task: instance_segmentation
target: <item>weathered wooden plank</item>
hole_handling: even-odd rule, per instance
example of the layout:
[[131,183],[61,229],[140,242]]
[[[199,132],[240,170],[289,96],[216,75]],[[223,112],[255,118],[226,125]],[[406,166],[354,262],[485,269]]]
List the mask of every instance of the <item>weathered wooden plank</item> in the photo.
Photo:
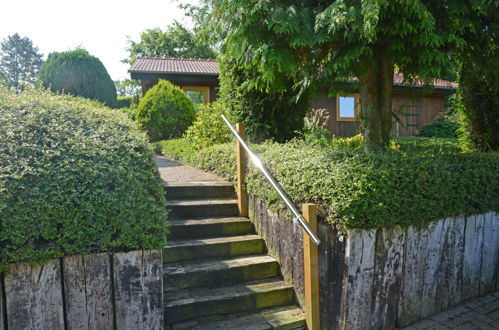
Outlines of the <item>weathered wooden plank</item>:
[[68,257],[64,258],[63,262],[65,297],[65,308],[67,317],[67,327],[71,329],[110,329],[114,328],[114,318],[113,309],[111,269],[110,255],[107,253],[82,256]]
[[372,291],[375,260],[375,252],[376,230],[350,230],[348,233],[347,244],[345,256],[345,262],[347,269],[347,287],[345,313],[340,321],[341,326],[348,329],[369,329],[371,321],[370,317],[372,300]]
[[464,240],[465,218],[462,216],[452,219],[449,240],[447,244],[449,248],[448,253],[444,258],[446,258],[445,279],[444,285],[442,285],[443,290],[447,293],[447,301],[442,305],[442,309],[446,309],[447,307],[455,305],[461,302],[461,297],[463,268],[464,246]]
[[157,250],[149,250],[147,251],[133,251],[125,253],[117,253],[113,255],[113,270],[115,299],[116,329],[162,329],[163,325],[163,302],[162,265],[161,252]]
[[[318,246],[314,244],[309,235],[303,230],[304,263],[305,301],[305,306],[306,322],[308,329],[320,329],[320,318],[319,295],[319,276],[318,253]],[[312,232],[317,236],[317,206],[314,204],[302,204],[302,213],[304,218]]]
[[476,216],[470,216],[466,218],[464,255],[463,262],[463,275],[462,298],[463,300],[472,298],[479,295],[480,274],[482,254],[483,239],[484,215],[478,215]]
[[[243,217],[248,217],[248,197],[245,180],[247,167],[247,157],[246,152],[242,146],[238,139],[236,142],[237,169],[237,193],[238,201],[239,215]],[[236,123],[236,129],[240,136],[244,139],[246,139],[246,132],[244,124],[240,123]]]
[[453,263],[453,237],[454,218],[448,218],[439,221],[442,225],[440,240],[440,259],[436,276],[435,298],[436,304],[438,307],[434,312],[445,310],[448,306],[451,294],[449,290],[450,287],[451,273],[455,266]]
[[499,230],[498,226],[499,220],[492,211],[484,215],[484,223],[482,256],[481,265],[479,289],[481,295],[494,291],[495,287],[499,263]]
[[4,299],[3,278],[3,274],[1,273],[0,273],[0,330],[4,330],[6,327],[6,321],[4,317],[4,310],[5,306]]
[[439,284],[439,279],[441,267],[441,262],[442,238],[444,227],[444,221],[438,221],[430,225],[428,236],[428,244],[426,258],[424,265],[425,265],[423,281],[421,305],[421,317],[426,317],[440,311],[440,306],[436,296],[437,288]]
[[62,291],[61,268],[60,260],[56,259],[50,261],[43,265],[16,264],[10,265],[4,275],[5,292],[6,298],[7,324],[8,329],[64,329],[63,302]]
[[376,244],[374,278],[374,284],[372,290],[373,301],[371,313],[371,329],[386,329],[395,327],[397,319],[397,311],[400,294],[402,278],[402,271],[404,260],[404,254],[405,232],[399,225],[393,228],[385,228],[377,231]]
[[399,305],[399,310],[398,321],[400,326],[405,326],[410,324],[419,319],[421,311],[421,306],[423,283],[425,267],[425,261],[427,253],[428,243],[428,230],[424,228],[420,230],[411,225],[407,230],[404,257],[405,264],[402,283],[402,287]]

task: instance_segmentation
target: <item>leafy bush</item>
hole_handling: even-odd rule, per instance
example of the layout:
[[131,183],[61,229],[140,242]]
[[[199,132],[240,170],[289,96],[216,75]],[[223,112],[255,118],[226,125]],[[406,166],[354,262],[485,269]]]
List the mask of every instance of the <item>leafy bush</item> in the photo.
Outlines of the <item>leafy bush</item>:
[[460,127],[459,123],[448,116],[442,116],[436,120],[424,126],[420,131],[419,136],[425,137],[446,138],[458,138],[458,131]]
[[222,114],[226,114],[223,106],[220,101],[216,101],[207,105],[200,105],[194,122],[187,130],[185,134],[186,139],[188,139],[193,146],[199,149],[207,147],[211,145],[229,142],[232,138],[230,131],[221,117]]
[[28,260],[38,262],[50,258],[79,253],[140,248],[159,248],[164,245],[166,222],[163,187],[145,135],[123,114],[104,107],[96,102],[64,95],[55,95],[45,91],[30,91],[17,96],[5,90],[0,90],[0,182],[0,267],[8,263]]
[[133,96],[118,96],[117,99],[116,108],[120,109],[121,108],[130,108],[133,103]]
[[160,141],[158,140],[180,137],[193,122],[195,115],[194,107],[189,97],[178,87],[165,80],[160,80],[157,84],[152,87],[140,101],[136,113],[136,118],[140,126],[147,131],[151,141]]
[[[327,147],[310,147],[302,141],[295,140],[285,144],[267,143],[253,146],[287,192],[296,203],[313,202],[319,204],[319,217],[340,228],[378,228],[386,226],[422,224],[428,221],[464,214],[476,214],[499,209],[499,153],[462,153],[456,141],[424,138],[410,138],[396,139],[389,150],[375,154],[363,152],[361,136],[348,139],[336,139]],[[186,140],[162,141],[159,145],[165,155],[218,174],[235,181],[235,155],[233,143],[223,144],[199,150],[192,148]],[[248,192],[264,200],[270,208],[278,209],[284,208],[278,196],[257,170],[250,166],[247,182]]]
[[116,101],[117,95],[115,86],[104,66],[99,59],[91,55],[85,49],[76,49],[72,51],[50,53],[46,61],[42,65],[38,74],[38,78],[40,82],[45,88],[49,88],[54,92],[61,92],[100,101],[112,108],[116,107]]
[[280,142],[284,142],[293,138],[303,128],[304,120],[303,120],[309,109],[309,99],[308,95],[303,95],[297,103],[293,101],[295,94],[293,90],[291,81],[287,82],[288,88],[284,91],[272,91],[268,92],[257,89],[253,86],[249,86],[247,82],[253,79],[257,79],[260,75],[250,70],[240,68],[233,64],[227,63],[221,64],[220,81],[220,96],[223,102],[227,107],[228,112],[232,114],[235,121],[244,123],[249,139],[254,142],[261,142],[270,139]]

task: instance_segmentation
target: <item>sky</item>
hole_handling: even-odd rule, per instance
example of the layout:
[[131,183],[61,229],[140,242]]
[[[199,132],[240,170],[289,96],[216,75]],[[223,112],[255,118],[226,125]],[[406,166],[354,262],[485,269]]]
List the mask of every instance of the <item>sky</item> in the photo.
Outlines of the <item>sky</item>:
[[120,62],[127,57],[127,36],[138,42],[141,32],[147,29],[159,27],[163,29],[176,19],[183,23],[188,23],[184,16],[184,12],[177,6],[182,2],[195,2],[197,1],[161,0],[88,0],[84,1],[66,0],[1,0],[0,19],[0,40],[17,32],[22,37],[28,37],[44,56],[44,60],[50,52],[71,50],[80,46],[86,49],[93,55],[99,58],[103,63],[113,80],[119,80],[127,78],[129,65]]

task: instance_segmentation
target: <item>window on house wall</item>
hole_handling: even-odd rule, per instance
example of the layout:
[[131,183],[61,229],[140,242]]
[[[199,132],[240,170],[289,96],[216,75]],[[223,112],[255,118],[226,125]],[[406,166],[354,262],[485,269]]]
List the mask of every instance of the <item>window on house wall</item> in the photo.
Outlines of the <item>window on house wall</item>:
[[182,88],[191,99],[195,106],[196,105],[201,104],[205,104],[209,103],[210,95],[209,87],[207,86],[183,86]]
[[413,103],[411,104],[403,104],[401,107],[402,113],[405,118],[405,124],[406,130],[408,135],[416,135],[420,127],[420,120],[419,118],[421,113],[422,107],[421,103]]
[[336,117],[337,121],[355,121],[358,115],[359,107],[358,94],[338,94],[336,100],[337,98],[337,106]]

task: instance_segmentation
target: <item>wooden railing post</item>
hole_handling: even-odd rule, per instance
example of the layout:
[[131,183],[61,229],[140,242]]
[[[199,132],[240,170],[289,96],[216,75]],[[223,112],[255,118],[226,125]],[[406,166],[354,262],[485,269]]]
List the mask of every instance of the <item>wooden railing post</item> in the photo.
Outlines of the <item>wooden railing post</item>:
[[[304,273],[305,303],[306,323],[309,330],[315,330],[320,329],[319,289],[318,246],[314,244],[306,232],[303,232],[304,252]],[[313,233],[317,235],[317,206],[314,204],[302,204],[302,213],[304,218],[307,222]]]
[[[245,179],[247,163],[247,156],[244,149],[239,141],[237,141],[237,193],[238,201],[239,215],[243,217],[248,217],[248,198],[245,183]],[[236,123],[236,130],[243,139],[246,139],[246,133],[244,124],[240,123]]]

